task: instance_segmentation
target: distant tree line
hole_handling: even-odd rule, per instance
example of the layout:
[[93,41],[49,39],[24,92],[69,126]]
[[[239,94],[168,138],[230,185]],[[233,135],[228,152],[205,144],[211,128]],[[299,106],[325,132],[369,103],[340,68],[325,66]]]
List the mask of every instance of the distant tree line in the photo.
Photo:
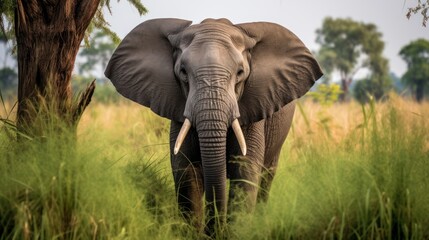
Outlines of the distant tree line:
[[[320,48],[316,55],[325,72],[324,84],[330,84],[334,75],[339,75],[340,80],[341,92],[339,98],[340,101],[348,101],[352,95],[360,102],[365,103],[371,98],[379,100],[386,96],[387,93],[402,85],[410,88],[417,101],[422,101],[429,83],[429,40],[421,39],[412,42],[402,48],[399,53],[407,64],[408,68],[407,72],[403,75],[401,83],[397,82],[395,76],[390,73],[388,61],[383,55],[384,43],[382,39],[382,35],[377,29],[376,25],[368,23],[358,22],[348,18],[344,19],[341,18],[335,19],[328,17],[322,22],[322,27],[316,30],[317,37],[316,42],[320,44]],[[368,73],[364,79],[356,79],[356,74],[360,69],[365,69]]]

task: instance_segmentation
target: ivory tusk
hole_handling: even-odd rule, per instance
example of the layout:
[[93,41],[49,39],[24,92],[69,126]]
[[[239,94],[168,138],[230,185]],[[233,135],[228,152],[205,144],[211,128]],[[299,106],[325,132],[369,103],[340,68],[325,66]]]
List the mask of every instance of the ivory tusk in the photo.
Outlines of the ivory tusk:
[[186,118],[178,135],[176,141],[174,148],[174,155],[177,155],[184,140],[187,134],[188,133],[191,126],[191,122]]
[[244,136],[239,123],[238,120],[239,119],[235,119],[232,124],[232,127],[237,139],[242,152],[243,156],[245,156],[247,152],[247,148]]

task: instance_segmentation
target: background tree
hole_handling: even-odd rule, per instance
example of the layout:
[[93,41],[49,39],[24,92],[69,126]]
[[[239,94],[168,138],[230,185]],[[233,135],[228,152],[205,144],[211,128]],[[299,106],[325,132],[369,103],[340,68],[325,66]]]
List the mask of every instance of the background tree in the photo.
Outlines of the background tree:
[[78,63],[79,68],[78,69],[79,74],[88,77],[95,77],[99,79],[105,79],[103,72],[106,67],[111,56],[116,48],[118,44],[109,37],[105,32],[101,31],[95,31],[89,39],[89,46],[80,50],[79,55],[84,61]]
[[429,7],[429,0],[418,0],[416,5],[413,7],[408,8],[408,11],[406,15],[408,19],[414,14],[418,14],[419,12],[422,16],[422,24],[425,28],[427,23],[427,22],[429,19],[429,13],[428,15]]
[[389,86],[388,61],[382,55],[384,47],[384,43],[381,39],[381,33],[377,31],[377,27],[373,24],[368,24],[354,21],[351,19],[334,19],[329,17],[324,20],[321,28],[316,30],[317,36],[316,42],[320,44],[321,48],[317,54],[317,57],[328,76],[335,72],[339,72],[342,93],[339,99],[343,101],[348,99],[349,90],[355,75],[360,69],[367,68],[370,72],[369,78],[380,86],[380,92],[384,93],[386,86]]
[[[26,130],[26,132],[40,128],[40,126],[34,126],[34,120],[43,107],[50,113],[55,115],[71,126],[75,126],[84,110],[89,103],[95,87],[94,83],[90,84],[77,101],[73,101],[71,87],[71,75],[80,44],[85,39],[87,43],[88,32],[99,29],[110,35],[113,39],[118,40],[117,36],[109,30],[103,16],[102,8],[106,7],[110,10],[110,0],[2,0],[0,4],[0,28],[9,36],[15,36],[17,49],[18,67],[18,102],[17,123],[20,130]],[[144,14],[146,10],[138,0],[127,0],[137,8],[140,14]]]
[[365,78],[357,80],[353,88],[353,94],[354,98],[360,103],[363,104],[369,102],[370,99],[379,99],[385,94],[379,90],[381,89],[377,82],[372,80],[373,79]]
[[2,96],[9,95],[11,95],[9,93],[17,88],[17,74],[14,69],[6,66],[0,69],[0,94],[4,95]]
[[8,97],[12,95],[13,91],[16,91],[17,83],[17,75],[15,67],[9,63],[8,64],[8,59],[9,57],[14,55],[10,54],[12,53],[12,49],[10,49],[7,45],[7,38],[3,31],[2,33],[0,30],[0,43],[1,45],[5,45],[4,61],[3,62],[1,67],[0,65],[0,93],[4,97]]
[[72,89],[81,89],[88,82],[94,79],[97,79],[97,90],[92,97],[98,102],[109,103],[120,101],[121,97],[117,92],[112,83],[105,78],[104,71],[111,56],[118,43],[114,41],[104,32],[98,30],[93,32],[89,38],[89,46],[80,50],[77,60],[77,71],[73,76]]
[[403,82],[407,85],[411,87],[415,94],[415,99],[419,102],[423,101],[425,90],[429,83],[429,41],[424,39],[419,39],[412,42],[405,46],[401,49],[399,54],[404,60],[407,63],[408,69],[402,78]]
[[4,32],[2,30],[0,33],[0,43],[6,43],[7,42],[7,38]]

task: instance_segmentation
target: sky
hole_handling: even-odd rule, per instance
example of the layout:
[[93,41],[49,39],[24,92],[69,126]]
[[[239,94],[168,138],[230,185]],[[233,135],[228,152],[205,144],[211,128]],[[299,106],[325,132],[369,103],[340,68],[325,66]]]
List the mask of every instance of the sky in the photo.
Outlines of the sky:
[[[277,23],[292,30],[307,46],[311,51],[317,51],[320,47],[316,42],[316,29],[321,27],[324,18],[330,16],[336,18],[351,18],[357,21],[376,24],[383,36],[382,38],[385,42],[384,56],[389,59],[391,71],[401,77],[406,70],[406,64],[400,57],[398,53],[403,46],[419,38],[429,39],[429,27],[422,27],[422,17],[414,14],[410,20],[405,17],[408,6],[416,4],[417,0],[262,0],[219,0],[215,1],[203,0],[142,0],[142,2],[149,11],[146,15],[140,16],[137,11],[126,0],[122,0],[118,3],[112,0],[112,16],[106,11],[105,17],[110,24],[112,30],[122,38],[138,24],[149,19],[160,18],[177,18],[186,19],[198,23],[207,18],[227,18],[234,23],[265,21]],[[4,50],[0,48],[0,63],[4,62]],[[367,74],[363,71],[356,75]]]
[[421,15],[415,15],[409,20],[405,17],[408,6],[416,4],[417,0],[262,0],[219,0],[215,1],[203,0],[163,0],[141,1],[149,12],[145,15],[139,16],[136,10],[127,1],[123,0],[119,3],[112,1],[112,15],[106,13],[106,18],[115,32],[122,38],[138,24],[149,19],[160,18],[177,18],[186,19],[198,23],[207,18],[227,18],[234,23],[265,21],[277,23],[293,31],[306,45],[310,50],[315,51],[320,47],[316,42],[316,29],[321,27],[324,18],[330,16],[336,18],[351,18],[357,21],[376,24],[379,31],[383,34],[382,38],[385,42],[384,56],[389,59],[391,71],[400,76],[406,71],[406,64],[400,57],[398,53],[403,46],[419,38],[429,39],[429,27],[423,28]]

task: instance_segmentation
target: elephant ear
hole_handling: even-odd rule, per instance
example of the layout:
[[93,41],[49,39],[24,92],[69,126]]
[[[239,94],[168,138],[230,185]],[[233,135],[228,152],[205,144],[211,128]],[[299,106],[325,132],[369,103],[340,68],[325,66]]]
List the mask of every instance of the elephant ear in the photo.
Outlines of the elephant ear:
[[287,29],[279,25],[273,23],[257,22],[236,25],[257,42],[255,46],[250,50],[251,60],[250,66],[251,72],[245,84],[244,91],[239,103],[240,115],[240,120],[242,124],[246,124],[258,121],[269,117],[274,113],[290,102],[304,95],[323,74],[319,65],[308,49],[297,36]]
[[192,22],[178,19],[157,19],[147,21],[142,23],[135,28],[125,37],[112,56],[105,71],[106,77],[110,79],[117,90],[123,96],[143,105],[148,107],[153,111],[159,115],[177,121],[183,121],[183,114],[186,100],[181,91],[180,85],[176,80],[173,69],[173,48],[168,40],[169,35],[178,33],[189,26]]

